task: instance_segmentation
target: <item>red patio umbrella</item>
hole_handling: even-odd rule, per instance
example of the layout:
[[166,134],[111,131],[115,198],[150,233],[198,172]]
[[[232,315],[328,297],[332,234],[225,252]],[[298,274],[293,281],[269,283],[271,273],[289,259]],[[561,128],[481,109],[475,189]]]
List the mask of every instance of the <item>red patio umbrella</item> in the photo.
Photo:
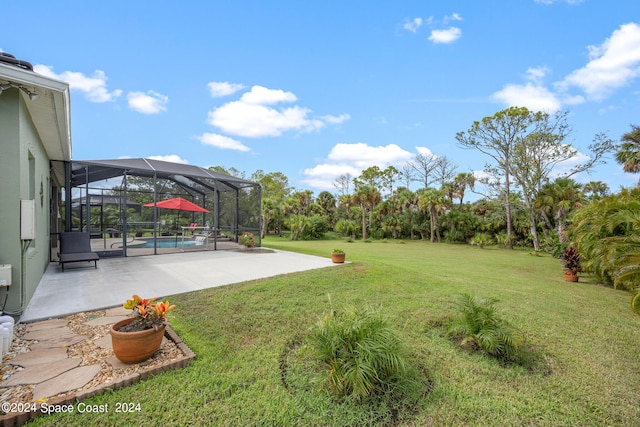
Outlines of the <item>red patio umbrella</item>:
[[[210,211],[187,200],[183,198],[178,197],[157,202],[155,205],[159,208],[178,210],[195,212],[199,212],[210,213]],[[147,203],[142,206],[149,207],[154,207],[154,203]]]
[[[157,202],[155,205],[159,208],[170,209],[182,211],[199,212],[210,213],[210,211],[183,198],[178,197]],[[142,205],[148,207],[155,207],[153,202]],[[178,219],[176,222],[176,226],[177,228],[180,216],[178,213]],[[176,237],[177,240],[177,234]]]

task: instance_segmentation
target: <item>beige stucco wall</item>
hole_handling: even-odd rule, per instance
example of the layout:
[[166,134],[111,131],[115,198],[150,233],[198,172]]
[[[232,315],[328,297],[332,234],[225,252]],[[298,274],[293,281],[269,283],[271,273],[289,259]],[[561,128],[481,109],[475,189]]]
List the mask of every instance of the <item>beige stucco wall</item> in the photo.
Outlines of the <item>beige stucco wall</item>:
[[[5,308],[6,312],[18,312],[25,308],[49,262],[49,192],[50,184],[49,159],[25,105],[25,101],[16,88],[3,91],[0,97],[0,264],[12,264],[12,285],[9,289],[8,301]],[[36,199],[36,238],[27,246],[23,256],[23,243],[20,239],[20,200]],[[0,289],[0,309],[4,300],[6,290]],[[24,283],[21,277],[24,272]]]

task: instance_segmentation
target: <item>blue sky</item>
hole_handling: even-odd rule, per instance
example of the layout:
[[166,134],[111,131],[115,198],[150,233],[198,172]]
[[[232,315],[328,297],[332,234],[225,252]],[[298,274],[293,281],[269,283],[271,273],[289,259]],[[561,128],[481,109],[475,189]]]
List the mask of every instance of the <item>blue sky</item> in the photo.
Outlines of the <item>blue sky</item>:
[[[70,83],[73,158],[77,160],[150,157],[208,167],[214,164],[247,172],[283,172],[296,189],[335,190],[332,184],[340,174],[358,175],[362,169],[373,165],[401,167],[417,153],[448,157],[461,172],[481,171],[488,158],[459,147],[454,136],[482,118],[513,105],[548,111],[567,110],[573,131],[567,141],[583,152],[598,132],[605,132],[616,141],[640,120],[640,2],[634,0],[338,1],[121,1],[97,2],[32,0],[27,7],[18,1],[3,5],[4,22],[0,28],[0,49],[34,64],[38,72]],[[620,186],[634,186],[639,177],[624,173],[612,159],[589,175],[579,176],[579,181],[602,180],[616,192]]]

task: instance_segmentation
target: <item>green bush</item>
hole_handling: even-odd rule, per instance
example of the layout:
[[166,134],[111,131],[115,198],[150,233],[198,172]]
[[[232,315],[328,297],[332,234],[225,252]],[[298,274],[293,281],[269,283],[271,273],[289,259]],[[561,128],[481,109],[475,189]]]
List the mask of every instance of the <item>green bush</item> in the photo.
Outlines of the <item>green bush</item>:
[[483,248],[486,246],[493,244],[493,239],[488,233],[480,232],[475,234],[473,238],[470,240],[470,244],[480,246],[478,247]]
[[350,237],[352,238],[356,236],[358,229],[358,225],[355,221],[343,219],[341,219],[335,224],[334,230],[339,233],[346,237]]
[[508,247],[509,239],[508,235],[506,231],[502,231],[502,232],[496,234],[495,237],[497,244],[501,247]]
[[378,311],[370,307],[360,308],[352,307],[342,312],[331,311],[312,329],[311,340],[317,356],[326,370],[326,376],[324,380],[332,392],[341,397],[349,396],[357,400],[371,396],[385,393],[408,371],[408,365],[406,360],[407,350],[387,321],[382,318]]
[[461,346],[479,350],[499,359],[514,362],[519,362],[525,359],[524,340],[523,334],[517,329],[513,327],[499,317],[496,311],[495,304],[498,300],[475,297],[468,294],[462,294],[456,304],[461,316],[450,325],[447,330],[448,335],[458,338]]

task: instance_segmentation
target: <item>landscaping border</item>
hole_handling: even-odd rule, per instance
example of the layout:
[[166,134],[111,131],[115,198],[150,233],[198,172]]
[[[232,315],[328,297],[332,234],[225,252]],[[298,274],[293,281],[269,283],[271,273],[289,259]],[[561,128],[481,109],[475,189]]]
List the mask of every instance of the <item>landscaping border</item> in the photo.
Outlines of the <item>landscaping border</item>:
[[[173,330],[168,324],[165,331],[165,337],[173,342],[179,349],[183,353],[183,357],[142,371],[125,377],[116,379],[80,392],[72,392],[53,397],[45,403],[50,406],[53,405],[73,405],[85,399],[102,393],[106,390],[117,390],[131,385],[139,381],[166,371],[183,368],[187,367],[190,361],[197,357],[191,350]],[[0,416],[0,427],[16,427],[21,426],[41,415],[47,415],[41,411],[41,404],[36,402],[36,409],[31,411],[25,412],[11,413]]]

